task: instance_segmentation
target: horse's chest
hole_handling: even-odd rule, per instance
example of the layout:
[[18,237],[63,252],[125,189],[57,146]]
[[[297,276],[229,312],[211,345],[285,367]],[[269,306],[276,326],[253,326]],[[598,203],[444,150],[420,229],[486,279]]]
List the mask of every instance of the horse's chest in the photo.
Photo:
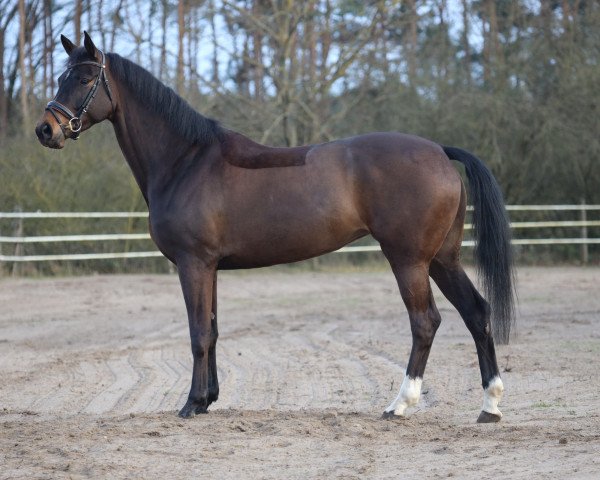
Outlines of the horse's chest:
[[182,253],[200,252],[205,246],[212,243],[210,237],[210,228],[208,228],[208,222],[200,215],[194,215],[189,212],[181,211],[179,212],[166,210],[153,213],[151,209],[149,223],[151,237],[161,251],[168,257],[172,259],[177,257]]

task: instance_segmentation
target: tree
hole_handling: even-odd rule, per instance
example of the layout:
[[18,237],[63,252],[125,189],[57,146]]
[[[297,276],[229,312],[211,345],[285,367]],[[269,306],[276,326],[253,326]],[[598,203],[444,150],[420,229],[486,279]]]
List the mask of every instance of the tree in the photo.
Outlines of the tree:
[[185,16],[186,14],[186,0],[178,0],[177,18],[178,30],[178,43],[177,66],[177,90],[181,95],[184,90],[184,58],[185,54],[184,49],[184,40],[186,32]]
[[7,93],[5,89],[5,43],[7,30],[17,12],[17,3],[13,2],[10,0],[2,0],[0,3],[0,143],[6,134],[8,125],[8,104]]
[[26,13],[25,0],[18,0],[19,20],[19,57],[20,87],[21,110],[23,129],[28,129],[30,126],[29,103],[28,98],[28,76],[26,66]]
[[82,34],[81,33],[81,21],[83,10],[83,0],[75,0],[75,9],[73,19],[74,29],[75,41],[76,43],[80,42]]

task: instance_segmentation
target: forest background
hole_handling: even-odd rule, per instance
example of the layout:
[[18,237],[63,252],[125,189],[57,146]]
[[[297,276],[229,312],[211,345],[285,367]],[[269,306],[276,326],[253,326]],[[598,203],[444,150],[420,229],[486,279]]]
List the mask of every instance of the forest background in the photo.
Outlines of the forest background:
[[[32,128],[52,95],[67,56],[59,42],[61,32],[79,44],[85,29],[104,51],[114,51],[142,65],[178,93],[203,114],[258,141],[274,145],[293,145],[320,142],[371,131],[400,131],[420,135],[440,143],[463,147],[481,156],[497,177],[508,204],[600,204],[600,3],[596,0],[392,0],[370,1],[344,0],[149,0],[0,0],[0,211],[137,211],[146,209],[108,123],[99,125],[59,152],[40,147]],[[25,227],[37,233],[66,228],[84,233],[94,226],[30,221]],[[125,230],[138,231],[141,222],[129,219]],[[124,229],[107,223],[105,231]],[[4,235],[13,225],[0,223]],[[568,246],[558,250],[568,257]]]

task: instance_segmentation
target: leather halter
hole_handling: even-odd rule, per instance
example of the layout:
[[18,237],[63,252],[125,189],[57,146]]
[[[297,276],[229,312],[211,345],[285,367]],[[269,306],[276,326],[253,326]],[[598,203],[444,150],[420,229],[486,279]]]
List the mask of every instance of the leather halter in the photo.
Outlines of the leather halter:
[[[57,101],[55,96],[53,100],[49,101],[45,109],[51,113],[61,128],[63,133],[67,138],[67,130],[71,132],[70,138],[76,140],[79,136],[82,126],[81,117],[87,112],[92,100],[95,98],[101,79],[104,85],[112,107],[114,111],[112,94],[105,71],[105,55],[102,51],[98,50],[101,55],[101,63],[90,61],[85,61],[74,64],[68,67],[66,72],[78,66],[85,65],[91,65],[100,68],[99,72],[95,79],[94,83],[83,101],[76,114],[73,114],[69,108]],[[69,119],[67,124],[62,124],[57,114],[57,112]]]

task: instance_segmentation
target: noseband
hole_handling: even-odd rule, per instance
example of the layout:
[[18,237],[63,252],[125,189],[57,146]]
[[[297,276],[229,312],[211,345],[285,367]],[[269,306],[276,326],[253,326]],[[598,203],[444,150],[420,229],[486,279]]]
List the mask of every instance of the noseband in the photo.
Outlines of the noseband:
[[[56,97],[48,103],[45,110],[49,111],[55,119],[66,137],[67,130],[71,132],[70,138],[76,140],[80,133],[82,126],[81,118],[87,111],[92,101],[95,98],[101,79],[104,85],[112,107],[113,103],[113,97],[105,71],[105,56],[103,52],[98,50],[101,55],[101,63],[90,61],[85,61],[74,64],[68,67],[67,72],[76,67],[82,65],[91,65],[99,68],[99,72],[95,79],[94,83],[78,110],[74,115],[68,107],[56,101]],[[57,112],[69,119],[67,124],[62,124],[57,114]]]

